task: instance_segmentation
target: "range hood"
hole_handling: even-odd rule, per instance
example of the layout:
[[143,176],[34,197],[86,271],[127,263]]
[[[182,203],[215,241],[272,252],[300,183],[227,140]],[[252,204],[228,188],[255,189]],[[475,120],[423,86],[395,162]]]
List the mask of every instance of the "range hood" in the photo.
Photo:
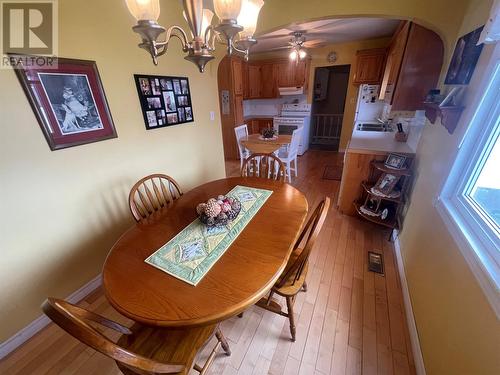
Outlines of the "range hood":
[[298,87],[280,87],[278,88],[280,96],[295,95],[300,95],[304,94],[304,87],[302,86]]

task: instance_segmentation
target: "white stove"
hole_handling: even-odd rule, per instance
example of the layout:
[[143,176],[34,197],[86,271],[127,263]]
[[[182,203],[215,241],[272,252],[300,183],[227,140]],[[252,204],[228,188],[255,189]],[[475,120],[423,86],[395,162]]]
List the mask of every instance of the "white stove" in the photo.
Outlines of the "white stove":
[[303,127],[302,135],[299,147],[299,155],[302,155],[309,148],[310,126],[310,122],[311,104],[302,103],[300,104],[283,104],[280,116],[273,119],[273,125],[278,134],[286,134],[291,135],[293,131],[300,127]]

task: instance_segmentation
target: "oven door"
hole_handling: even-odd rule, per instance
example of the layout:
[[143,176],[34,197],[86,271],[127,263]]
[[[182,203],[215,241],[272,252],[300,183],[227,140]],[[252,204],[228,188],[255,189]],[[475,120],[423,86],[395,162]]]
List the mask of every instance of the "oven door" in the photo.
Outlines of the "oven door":
[[292,135],[293,131],[297,129],[300,126],[296,125],[282,124],[278,124],[278,129],[277,127],[278,134],[283,135]]

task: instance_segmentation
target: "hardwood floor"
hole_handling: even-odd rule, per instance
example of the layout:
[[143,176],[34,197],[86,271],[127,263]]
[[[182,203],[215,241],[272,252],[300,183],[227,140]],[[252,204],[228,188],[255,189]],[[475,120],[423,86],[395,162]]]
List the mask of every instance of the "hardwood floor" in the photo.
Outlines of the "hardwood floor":
[[[294,344],[290,340],[288,322],[284,317],[253,307],[246,311],[243,318],[234,317],[222,323],[222,329],[231,344],[232,354],[229,358],[220,351],[208,374],[238,375],[243,374],[293,374],[316,375],[339,374],[415,374],[398,273],[391,243],[387,241],[387,232],[372,224],[353,217],[343,216],[332,206],[315,249],[311,255],[308,278],[308,291],[299,293],[296,303],[297,340]],[[0,363],[0,374],[104,374],[121,374],[113,361],[78,342],[52,323]],[[311,209],[323,198],[327,194],[336,202],[340,181],[322,180],[325,165],[341,165],[343,155],[324,151],[310,151],[299,159],[299,178],[293,178],[293,184],[306,194]],[[80,302],[83,306],[124,323],[130,323],[110,307],[100,289]],[[367,251],[374,250],[383,253],[385,262],[385,276],[367,271]],[[226,169],[228,175],[239,175],[239,162],[227,162]],[[210,344],[198,355],[201,363],[210,352]]]

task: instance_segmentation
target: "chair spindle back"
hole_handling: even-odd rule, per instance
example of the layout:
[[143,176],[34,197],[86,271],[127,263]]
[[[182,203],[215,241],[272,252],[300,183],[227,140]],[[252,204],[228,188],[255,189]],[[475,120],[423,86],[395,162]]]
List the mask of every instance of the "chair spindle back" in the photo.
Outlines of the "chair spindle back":
[[258,177],[280,181],[284,181],[285,177],[285,168],[280,159],[273,154],[257,153],[249,156],[244,162],[241,171],[242,177]]
[[78,340],[92,348],[133,370],[139,370],[138,373],[165,374],[176,374],[186,369],[184,365],[167,364],[159,362],[132,352],[116,344],[97,329],[96,326],[106,327],[125,335],[131,335],[132,333],[128,328],[117,323],[80,307],[73,305],[66,301],[54,298],[49,298],[43,303],[42,308],[44,312],[52,321]]
[[163,174],[153,174],[143,178],[136,183],[132,188],[129,195],[129,204],[131,212],[137,222],[138,222],[147,218],[156,211],[168,207],[183,194],[177,182],[170,176]]
[[301,233],[294,247],[295,252],[305,238],[305,245],[299,255],[277,285],[278,288],[283,286],[292,277],[294,282],[300,278],[304,268],[307,263],[310,253],[321,230],[329,210],[330,204],[330,198],[325,197],[325,199],[319,203]]

